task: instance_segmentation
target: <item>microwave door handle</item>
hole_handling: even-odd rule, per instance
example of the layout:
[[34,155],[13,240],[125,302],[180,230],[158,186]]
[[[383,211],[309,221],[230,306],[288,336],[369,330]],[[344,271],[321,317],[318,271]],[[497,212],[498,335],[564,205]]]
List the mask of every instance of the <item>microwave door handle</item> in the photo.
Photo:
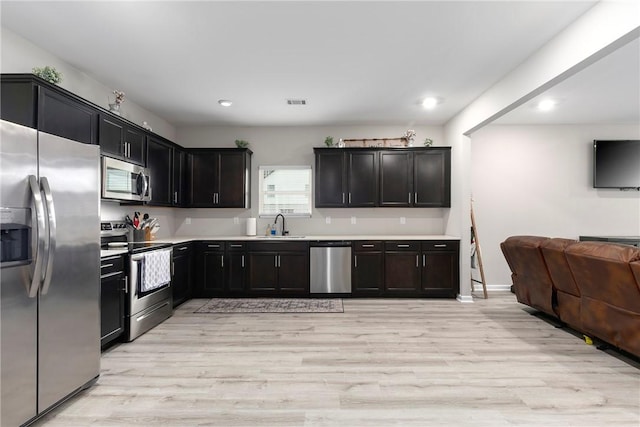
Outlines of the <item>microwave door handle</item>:
[[31,193],[35,207],[36,217],[36,233],[37,237],[35,255],[34,253],[35,264],[31,283],[28,289],[28,296],[34,299],[37,295],[40,283],[42,279],[42,262],[44,251],[45,241],[44,232],[45,226],[44,207],[37,178],[31,174],[28,178]]
[[56,248],[56,241],[57,227],[54,203],[47,177],[41,177],[41,187],[43,191],[47,209],[48,225],[48,241],[47,260],[43,276],[42,294],[46,295],[50,287],[55,252]]
[[139,180],[141,180],[142,184],[142,189],[140,193],[138,194],[142,200],[144,198],[147,191],[148,187],[147,177],[142,173],[144,172],[139,172],[137,178]]

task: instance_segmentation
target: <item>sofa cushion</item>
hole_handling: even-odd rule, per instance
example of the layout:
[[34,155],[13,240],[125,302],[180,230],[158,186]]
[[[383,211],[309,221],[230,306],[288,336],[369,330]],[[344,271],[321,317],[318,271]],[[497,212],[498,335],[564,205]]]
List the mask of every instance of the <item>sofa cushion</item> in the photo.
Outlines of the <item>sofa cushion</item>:
[[580,294],[589,298],[602,301],[610,305],[622,308],[629,311],[640,313],[640,292],[629,263],[640,260],[640,249],[631,246],[599,242],[579,242],[566,248],[565,253],[572,273],[579,288]]
[[511,236],[501,243],[501,247],[512,273],[514,288],[518,301],[552,315],[557,316],[552,307],[553,291],[553,285],[540,249],[541,243],[549,239],[547,237],[533,236]]

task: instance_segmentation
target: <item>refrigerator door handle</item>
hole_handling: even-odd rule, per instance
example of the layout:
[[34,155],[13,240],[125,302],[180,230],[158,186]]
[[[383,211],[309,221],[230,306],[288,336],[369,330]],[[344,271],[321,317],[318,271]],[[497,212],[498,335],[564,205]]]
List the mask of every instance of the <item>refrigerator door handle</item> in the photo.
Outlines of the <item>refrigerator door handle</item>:
[[43,276],[42,294],[46,295],[50,287],[56,244],[57,227],[54,203],[47,177],[41,177],[41,187],[43,191],[47,209],[48,225],[48,240],[47,261]]
[[32,281],[28,289],[28,296],[31,298],[35,298],[38,292],[40,283],[42,279],[42,259],[44,251],[45,241],[44,232],[45,226],[44,207],[37,178],[31,174],[28,178],[31,191],[35,207],[37,224],[36,228],[37,238],[36,251],[34,256],[35,262]]

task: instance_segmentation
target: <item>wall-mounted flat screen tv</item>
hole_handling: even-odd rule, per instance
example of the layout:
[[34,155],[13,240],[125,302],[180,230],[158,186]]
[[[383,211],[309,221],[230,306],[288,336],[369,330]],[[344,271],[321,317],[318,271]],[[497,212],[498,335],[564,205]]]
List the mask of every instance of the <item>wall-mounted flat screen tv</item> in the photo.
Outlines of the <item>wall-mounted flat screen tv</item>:
[[640,140],[594,140],[594,161],[593,184],[594,188],[629,188],[640,189]]

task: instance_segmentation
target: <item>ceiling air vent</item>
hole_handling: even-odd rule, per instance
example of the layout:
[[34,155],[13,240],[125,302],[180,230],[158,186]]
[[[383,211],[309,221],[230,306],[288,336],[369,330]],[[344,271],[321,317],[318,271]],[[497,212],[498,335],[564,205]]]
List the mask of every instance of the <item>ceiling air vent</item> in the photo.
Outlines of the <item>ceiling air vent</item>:
[[290,105],[306,105],[307,103],[308,102],[304,99],[287,99],[287,104]]

